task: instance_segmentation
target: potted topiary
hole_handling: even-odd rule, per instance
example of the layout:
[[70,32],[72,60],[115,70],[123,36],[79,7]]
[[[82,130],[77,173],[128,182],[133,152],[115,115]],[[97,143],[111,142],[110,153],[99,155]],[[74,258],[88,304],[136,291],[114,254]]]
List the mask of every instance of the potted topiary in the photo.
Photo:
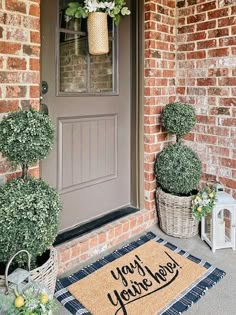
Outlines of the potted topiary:
[[160,222],[160,226],[165,233],[177,237],[192,237],[198,233],[198,221],[193,217],[191,209],[192,196],[197,194],[196,187],[200,180],[201,174],[201,161],[195,152],[189,147],[182,144],[181,137],[189,132],[195,124],[196,120],[196,115],[192,106],[184,103],[177,102],[166,105],[162,113],[162,123],[164,128],[170,133],[176,135],[176,143],[170,145],[165,148],[157,155],[155,163],[155,174],[158,186],[157,193],[157,203]]
[[[56,251],[52,246],[58,230],[58,217],[61,205],[57,192],[44,181],[30,176],[28,170],[29,166],[46,157],[52,146],[54,135],[54,129],[49,117],[35,110],[29,110],[14,112],[3,118],[0,124],[0,150],[5,157],[12,163],[14,167],[20,166],[22,170],[21,176],[11,180],[0,188],[0,265],[2,266],[1,271],[5,270],[5,265],[8,261],[10,257],[20,250],[25,249],[31,254],[32,265],[35,269],[31,273],[31,278],[40,282],[47,286],[51,291],[54,291],[57,271]],[[16,259],[16,267],[26,265],[25,256],[19,255]],[[0,279],[3,281],[4,277],[0,275]]]

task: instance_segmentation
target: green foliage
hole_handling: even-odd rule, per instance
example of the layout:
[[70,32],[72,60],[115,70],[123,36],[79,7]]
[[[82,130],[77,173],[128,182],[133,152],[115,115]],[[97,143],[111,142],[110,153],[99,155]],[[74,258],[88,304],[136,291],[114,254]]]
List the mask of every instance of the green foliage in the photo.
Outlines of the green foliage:
[[193,214],[196,219],[201,220],[203,216],[205,216],[210,213],[211,213],[213,208],[214,208],[216,200],[216,188],[214,187],[210,188],[207,184],[206,187],[198,192],[197,195],[194,196],[192,200],[192,210]]
[[196,122],[196,116],[194,108],[190,105],[185,103],[175,102],[176,103],[171,103],[166,105],[163,111],[162,116],[162,122],[164,127],[169,133],[177,135],[177,139],[181,136],[188,133],[192,129]]
[[[28,250],[32,257],[32,262],[35,263],[36,257],[43,254],[53,243],[58,229],[58,216],[61,206],[57,192],[52,188],[43,180],[30,177],[27,177],[25,181],[21,178],[17,178],[5,184],[0,190],[0,261],[6,263],[13,254],[22,249]],[[16,261],[21,265],[25,256],[19,256],[16,257]]]
[[69,3],[67,8],[65,12],[66,16],[74,18],[86,18],[90,12],[105,12],[113,19],[115,24],[118,25],[120,21],[120,17],[123,16],[128,15],[131,13],[126,4],[125,0],[116,0],[112,1],[102,0],[94,0],[92,1],[88,0],[84,0],[82,5],[81,1],[73,2]]
[[0,150],[5,157],[15,165],[22,164],[29,164],[45,158],[51,149],[54,138],[54,129],[49,117],[40,112],[33,110],[28,110],[24,111],[20,110],[20,111],[10,113],[8,116],[4,117],[0,124]]
[[157,156],[155,164],[155,173],[158,183],[162,189],[170,193],[178,195],[184,195],[190,193],[196,186],[200,179],[201,173],[201,162],[199,158],[195,152],[190,148],[186,146],[175,143],[167,147]]
[[68,8],[66,9],[65,14],[70,17],[79,18],[85,18],[89,15],[88,14],[85,10],[83,6],[83,5],[78,2],[72,2],[68,4]]

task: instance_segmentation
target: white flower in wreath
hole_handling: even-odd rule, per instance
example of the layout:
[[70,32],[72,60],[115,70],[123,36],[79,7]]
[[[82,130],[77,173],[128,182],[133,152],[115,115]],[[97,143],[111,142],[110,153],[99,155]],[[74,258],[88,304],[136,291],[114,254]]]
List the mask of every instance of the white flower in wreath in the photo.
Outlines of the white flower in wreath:
[[96,11],[98,8],[98,4],[97,0],[85,0],[84,3],[85,3],[85,7],[88,11],[89,12],[96,12]]

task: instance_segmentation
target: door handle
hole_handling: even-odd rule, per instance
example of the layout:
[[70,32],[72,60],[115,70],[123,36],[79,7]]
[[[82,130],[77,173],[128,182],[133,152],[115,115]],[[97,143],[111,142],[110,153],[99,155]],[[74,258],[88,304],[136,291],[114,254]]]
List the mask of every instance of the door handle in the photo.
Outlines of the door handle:
[[44,113],[45,115],[49,115],[48,106],[45,104],[40,104],[40,112]]

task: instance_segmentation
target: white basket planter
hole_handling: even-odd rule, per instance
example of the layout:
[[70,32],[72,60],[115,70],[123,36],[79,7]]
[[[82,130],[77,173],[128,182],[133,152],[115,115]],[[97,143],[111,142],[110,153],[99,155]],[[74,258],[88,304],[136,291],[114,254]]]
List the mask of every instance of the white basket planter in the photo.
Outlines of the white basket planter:
[[[47,287],[51,294],[53,295],[55,290],[57,274],[58,270],[57,252],[55,248],[51,246],[50,251],[50,255],[47,261],[41,266],[31,271],[30,274],[31,280],[36,281],[41,284]],[[5,277],[4,275],[0,275],[0,287],[4,287],[5,285]]]
[[168,235],[180,238],[189,238],[194,236],[198,234],[199,222],[196,218],[193,217],[191,208],[192,196],[185,197],[181,197],[170,194],[165,192],[160,188],[158,188],[156,193],[158,212],[159,217],[160,221],[160,226],[163,231]]

